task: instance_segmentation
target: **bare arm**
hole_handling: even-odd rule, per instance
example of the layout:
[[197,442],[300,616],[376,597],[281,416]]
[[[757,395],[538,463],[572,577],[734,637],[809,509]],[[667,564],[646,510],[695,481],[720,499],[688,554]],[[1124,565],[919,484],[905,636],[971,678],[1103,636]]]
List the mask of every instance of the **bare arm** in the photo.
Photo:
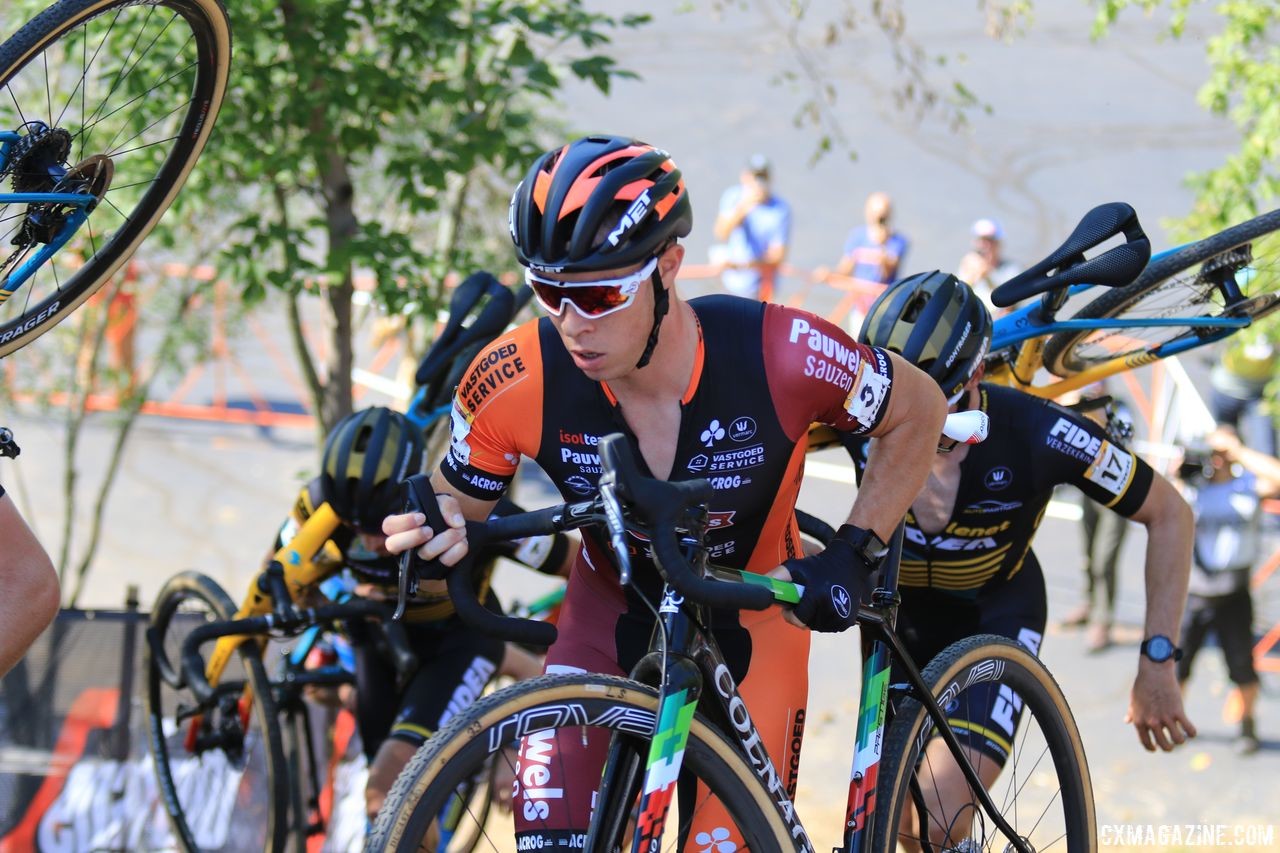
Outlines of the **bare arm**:
[[50,559],[8,495],[0,495],[0,570],[0,587],[6,592],[0,599],[0,625],[4,626],[3,643],[0,647],[0,675],[7,673],[25,654],[29,647],[55,617],[60,605],[60,589],[56,573]]
[[1238,463],[1255,476],[1259,498],[1273,498],[1280,494],[1280,459],[1245,446],[1234,433],[1226,429],[1218,429],[1208,435],[1207,440],[1211,447],[1225,454],[1230,461]]
[[774,266],[780,265],[784,260],[787,250],[786,244],[782,243],[775,243],[770,245],[761,259],[761,263],[765,265]]
[[871,435],[875,437],[857,496],[847,522],[873,531],[885,542],[890,536],[924,486],[938,445],[947,411],[946,401],[936,382],[925,373],[895,354],[890,353],[893,369],[893,382],[886,416]]
[[[1163,633],[1177,643],[1187,593],[1194,534],[1194,518],[1190,507],[1167,480],[1157,475],[1144,502],[1132,518],[1146,527],[1147,541],[1144,574],[1146,598],[1144,638]],[[1157,747],[1168,752],[1196,733],[1184,710],[1173,661],[1157,663],[1141,655],[1126,721],[1133,723],[1144,747],[1152,752]]]
[[719,214],[714,225],[714,231],[717,241],[722,242],[727,241],[732,232],[738,227],[752,207],[740,203],[730,210]]

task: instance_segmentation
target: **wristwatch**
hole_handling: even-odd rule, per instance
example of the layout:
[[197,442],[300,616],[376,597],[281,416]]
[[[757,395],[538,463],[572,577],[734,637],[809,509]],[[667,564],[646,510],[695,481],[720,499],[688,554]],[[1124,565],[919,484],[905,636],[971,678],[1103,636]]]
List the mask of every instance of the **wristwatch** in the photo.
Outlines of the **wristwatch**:
[[878,567],[880,563],[889,550],[889,546],[873,531],[850,524],[844,524],[836,531],[836,537],[850,543],[854,548],[856,554],[869,566]]
[[1170,660],[1179,661],[1183,655],[1182,649],[1176,647],[1166,635],[1157,634],[1143,641],[1140,646],[1140,653],[1157,663],[1163,663]]

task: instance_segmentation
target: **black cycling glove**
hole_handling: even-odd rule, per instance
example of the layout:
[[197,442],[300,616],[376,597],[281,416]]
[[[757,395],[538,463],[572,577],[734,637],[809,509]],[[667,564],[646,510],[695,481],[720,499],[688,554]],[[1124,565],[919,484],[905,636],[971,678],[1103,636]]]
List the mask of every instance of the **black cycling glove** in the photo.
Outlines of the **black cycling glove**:
[[787,561],[783,564],[789,571],[794,582],[804,585],[805,591],[799,602],[794,606],[794,615],[812,630],[823,632],[841,632],[855,624],[859,601],[869,599],[871,573],[879,566],[868,565],[850,540],[859,533],[853,525],[843,525],[821,553]]

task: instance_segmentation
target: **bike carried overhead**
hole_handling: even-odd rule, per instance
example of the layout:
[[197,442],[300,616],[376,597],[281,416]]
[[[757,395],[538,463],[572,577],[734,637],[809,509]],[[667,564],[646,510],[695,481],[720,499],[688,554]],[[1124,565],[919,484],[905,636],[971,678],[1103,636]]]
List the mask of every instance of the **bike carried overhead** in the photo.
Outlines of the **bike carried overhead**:
[[0,44],[0,357],[26,345],[66,317],[123,266],[170,206],[207,142],[227,89],[231,44],[228,16],[220,0],[59,0]]

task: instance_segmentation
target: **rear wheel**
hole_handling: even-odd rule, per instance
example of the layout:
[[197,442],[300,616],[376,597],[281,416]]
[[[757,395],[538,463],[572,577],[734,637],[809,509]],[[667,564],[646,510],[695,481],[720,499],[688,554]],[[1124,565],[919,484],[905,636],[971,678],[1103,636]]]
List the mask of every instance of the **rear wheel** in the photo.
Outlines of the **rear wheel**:
[[[1107,291],[1080,310],[1072,320],[1121,319],[1137,320],[1221,317],[1264,317],[1280,305],[1280,214],[1278,209],[1235,226],[1152,261],[1132,285]],[[1131,358],[1134,367],[1157,359],[1154,349],[1171,343],[1194,338],[1225,337],[1223,327],[1162,326],[1129,326],[1058,333],[1047,340],[1043,355],[1045,367],[1059,377],[1067,377],[1116,358]],[[1229,301],[1224,298],[1222,284],[1243,296]]]
[[[417,851],[425,838],[435,837],[438,816],[458,807],[458,791],[490,765],[516,780],[514,744],[519,738],[554,732],[552,737],[578,739],[595,729],[615,738],[615,754],[621,741],[631,742],[633,752],[645,751],[655,729],[657,693],[635,682],[607,675],[544,676],[520,682],[481,701],[454,719],[422,747],[396,781],[375,824],[368,850]],[[787,828],[748,763],[725,738],[697,714],[683,756],[684,771],[703,783],[723,803],[745,843],[739,850],[771,851],[795,847]],[[677,796],[669,815],[661,850],[680,850],[678,842],[710,797],[690,798],[682,804]],[[485,851],[514,850],[512,827],[490,820],[474,849]],[[555,767],[525,768],[526,784],[558,788],[565,783]],[[705,832],[706,838],[689,838],[689,849],[719,849],[720,836]],[[628,822],[634,803],[627,803],[618,823]],[[601,816],[607,825],[612,815]]]
[[[979,776],[999,774],[989,788],[996,809],[1031,850],[1061,849],[1073,853],[1095,851],[1097,841],[1092,787],[1080,735],[1062,692],[1043,664],[1021,645],[995,635],[978,635],[947,646],[921,673],[954,729],[964,730],[973,750],[972,763]],[[925,835],[935,849],[1003,851],[1014,849],[968,791],[944,804],[930,781],[936,776],[953,775],[954,760],[938,737],[925,708],[916,700],[901,701],[886,736],[876,814],[874,850],[892,853],[899,843],[918,850]],[[1002,749],[1006,756],[1002,771],[987,750]],[[993,718],[992,730],[983,726]]]
[[[0,357],[26,344],[64,318],[113,275],[138,247],[170,205],[204,147],[226,91],[230,57],[230,32],[226,12],[217,0],[63,0],[35,17],[0,47],[0,131],[13,133],[0,160],[0,193],[55,193],[66,198],[92,196],[87,206],[53,200],[0,200]],[[58,246],[70,220],[87,209],[88,217],[56,256],[37,264],[40,254]]]
[[242,643],[219,683],[246,687],[227,693],[215,707],[197,716],[191,713],[197,702],[189,689],[173,689],[183,638],[199,624],[230,619],[236,610],[232,600],[212,579],[194,572],[185,572],[172,578],[161,591],[151,616],[146,660],[149,745],[155,766],[159,791],[179,848],[204,851],[284,850],[288,829],[289,781],[276,712],[257,643]]

